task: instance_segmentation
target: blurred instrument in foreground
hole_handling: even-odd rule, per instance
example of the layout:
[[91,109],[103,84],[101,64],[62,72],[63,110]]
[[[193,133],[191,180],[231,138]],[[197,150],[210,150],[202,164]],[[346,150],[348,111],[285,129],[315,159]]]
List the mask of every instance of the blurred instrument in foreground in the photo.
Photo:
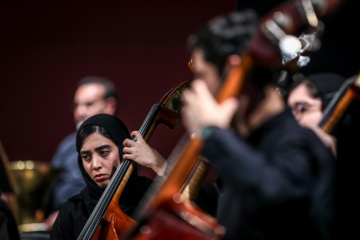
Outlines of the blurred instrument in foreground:
[[344,83],[337,93],[330,102],[327,107],[324,111],[324,116],[322,120],[319,125],[326,132],[331,134],[335,127],[339,122],[352,102],[360,96],[360,74],[357,75],[352,77],[346,81]]

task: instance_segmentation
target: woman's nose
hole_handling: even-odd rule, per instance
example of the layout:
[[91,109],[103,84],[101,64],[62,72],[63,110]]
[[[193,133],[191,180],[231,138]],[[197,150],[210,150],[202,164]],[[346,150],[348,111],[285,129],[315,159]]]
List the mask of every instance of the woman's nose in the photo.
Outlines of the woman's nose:
[[93,156],[93,169],[98,169],[102,167],[101,162],[101,158],[98,156]]

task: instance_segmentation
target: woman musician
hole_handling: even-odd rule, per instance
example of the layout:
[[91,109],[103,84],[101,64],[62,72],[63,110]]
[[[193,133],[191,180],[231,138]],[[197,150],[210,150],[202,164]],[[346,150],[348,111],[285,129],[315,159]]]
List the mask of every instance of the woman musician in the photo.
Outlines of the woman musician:
[[330,147],[336,156],[336,141],[334,137],[328,133],[324,132],[319,125],[324,115],[324,110],[334,96],[345,82],[345,78],[335,73],[318,73],[316,74],[312,74],[306,77],[303,77],[295,81],[288,91],[287,102],[292,110],[295,117],[301,126],[312,129],[319,137],[323,141],[326,146]]
[[[78,164],[87,186],[78,194],[72,197],[63,205],[52,229],[50,239],[76,239],[79,235],[114,173],[124,156],[124,142],[128,147],[135,142],[130,140],[129,132],[125,125],[116,117],[104,114],[100,114],[92,117],[85,121],[77,131],[77,138]],[[123,212],[130,216],[137,204],[152,181],[144,177],[138,176],[134,170],[120,198],[119,205]],[[146,164],[147,167],[151,167],[158,174],[162,174],[166,165],[164,159],[155,152],[148,149],[152,154]],[[128,148],[127,158],[136,161],[143,161],[133,155]],[[138,142],[144,141],[141,135],[135,132]]]

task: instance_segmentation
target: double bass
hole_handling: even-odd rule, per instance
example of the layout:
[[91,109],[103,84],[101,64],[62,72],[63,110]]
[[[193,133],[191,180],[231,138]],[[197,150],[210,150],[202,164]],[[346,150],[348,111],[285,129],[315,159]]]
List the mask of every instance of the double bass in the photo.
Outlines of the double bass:
[[[213,222],[206,217],[191,209],[191,204],[182,197],[181,191],[192,173],[198,161],[204,143],[200,138],[195,135],[190,139],[181,156],[175,164],[172,170],[154,196],[140,212],[140,222],[127,235],[125,239],[166,239],[171,237],[173,239],[217,239],[222,237],[224,232],[218,229],[211,228]],[[221,102],[230,97],[235,97],[240,93],[244,81],[250,78],[253,70],[257,67],[263,67],[267,69],[279,69],[283,55],[295,53],[301,49],[301,44],[297,39],[295,51],[292,48],[294,39],[288,35],[293,34],[297,34],[302,31],[307,26],[314,28],[318,26],[317,16],[323,16],[332,11],[341,1],[330,0],[332,1],[317,1],[317,3],[323,3],[323,5],[313,5],[311,1],[293,1],[284,3],[266,16],[261,23],[259,32],[254,36],[245,52],[242,56],[242,60],[241,64],[231,70],[226,78],[225,83],[216,97],[217,101]],[[182,221],[188,223],[188,228],[189,232],[185,233],[180,229],[183,225],[178,224]]]
[[[136,221],[124,213],[119,206],[119,200],[122,192],[135,167],[135,163],[130,160],[124,159],[120,164],[93,211],[77,239],[79,240],[96,239],[119,239],[122,233],[125,231]],[[139,131],[147,142],[159,124],[163,124],[173,129],[179,121],[179,114],[182,107],[181,92],[189,86],[190,81],[186,81],[170,89],[161,99],[159,102],[153,105],[139,130]],[[135,137],[132,141],[136,141]]]

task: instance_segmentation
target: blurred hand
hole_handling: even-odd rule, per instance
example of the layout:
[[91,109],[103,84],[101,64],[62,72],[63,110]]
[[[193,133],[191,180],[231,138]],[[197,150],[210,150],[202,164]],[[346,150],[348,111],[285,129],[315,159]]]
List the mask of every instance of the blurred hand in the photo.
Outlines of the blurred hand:
[[219,104],[212,95],[206,85],[202,80],[194,80],[192,84],[190,89],[185,90],[182,95],[184,102],[184,107],[182,111],[182,120],[186,129],[189,134],[200,134],[201,130],[205,127],[210,126],[214,126],[225,129],[229,127],[234,114],[238,107],[238,101],[234,98],[230,98]]
[[320,127],[316,125],[310,123],[304,122],[301,123],[302,126],[310,129],[316,134],[326,147],[330,148],[335,156],[336,156],[336,138],[331,135],[327,133]]

